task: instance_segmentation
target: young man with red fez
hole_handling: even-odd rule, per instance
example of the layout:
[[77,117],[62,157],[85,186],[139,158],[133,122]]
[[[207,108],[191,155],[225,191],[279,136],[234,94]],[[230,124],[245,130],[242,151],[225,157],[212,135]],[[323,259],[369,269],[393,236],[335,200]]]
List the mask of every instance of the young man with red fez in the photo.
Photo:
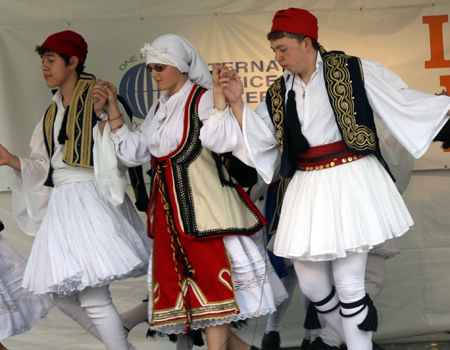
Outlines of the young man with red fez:
[[[283,75],[273,83],[267,92],[266,100],[254,111],[242,102],[243,87],[235,70],[230,71],[227,67],[216,67],[214,83],[215,108],[224,111],[215,126],[210,122],[208,128],[216,128],[217,132],[236,142],[234,154],[249,165],[255,167],[266,182],[270,183],[278,170],[283,179],[291,179],[284,196],[280,219],[274,245],[274,255],[292,259],[303,292],[311,301],[306,324],[311,328],[320,327],[317,317],[312,317],[316,310],[347,344],[349,350],[372,350],[372,333],[377,327],[377,312],[365,290],[364,275],[368,251],[378,244],[403,234],[413,225],[413,221],[393,181],[379,148],[373,113],[381,118],[398,141],[416,158],[424,154],[432,140],[448,138],[448,112],[450,108],[450,98],[412,90],[394,73],[374,61],[348,56],[341,52],[328,52],[318,44],[318,27],[316,17],[306,10],[291,8],[276,12],[268,38],[276,60],[284,70]],[[335,286],[331,284],[331,272]]]
[[[126,184],[125,167],[116,161],[115,153],[104,151],[110,149],[109,138],[103,139],[98,128],[104,126],[108,117],[106,112],[98,116],[94,112],[91,91],[96,82],[95,76],[83,72],[88,47],[83,37],[73,31],[63,31],[50,36],[36,50],[42,60],[41,68],[48,87],[54,89],[53,102],[35,128],[30,144],[31,153],[29,158],[20,158],[12,154],[0,144],[0,164],[14,168],[13,208],[18,223],[25,232],[36,236],[23,279],[23,287],[36,294],[51,294],[57,306],[105,344],[107,350],[121,350],[134,349],[126,340],[121,319],[111,299],[109,285],[113,280],[146,275],[151,243],[146,234],[145,226],[138,216],[125,192]],[[114,165],[115,171],[102,169],[105,162]]]

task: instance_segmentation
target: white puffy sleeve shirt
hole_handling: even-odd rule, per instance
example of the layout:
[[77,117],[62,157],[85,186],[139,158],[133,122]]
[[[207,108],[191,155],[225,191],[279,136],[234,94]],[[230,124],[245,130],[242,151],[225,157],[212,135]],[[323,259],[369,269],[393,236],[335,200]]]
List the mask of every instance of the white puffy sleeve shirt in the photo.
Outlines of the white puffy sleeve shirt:
[[[450,108],[450,96],[440,96],[409,89],[402,79],[387,68],[371,60],[361,59],[364,75],[365,87],[369,102],[375,114],[383,120],[389,130],[395,137],[414,157],[418,158],[424,154],[430,143],[448,119],[447,113]],[[296,95],[296,106],[303,133],[312,147],[335,142],[342,140],[329,100],[324,81],[322,57],[318,54],[316,68],[307,86],[298,76],[286,70],[283,74],[286,82],[286,101],[288,92],[292,87]],[[242,152],[235,154],[247,164],[255,167],[266,182],[270,183],[279,166],[279,152],[274,127],[270,118],[266,103],[264,100],[254,112],[248,105],[244,107],[242,127],[242,137],[237,136],[238,143],[243,142],[245,151],[239,146],[235,147]],[[222,118],[234,118],[228,114]],[[236,135],[227,135],[235,139]]]
[[70,166],[63,162],[64,145],[59,144],[57,140],[65,112],[60,91],[57,91],[53,97],[53,101],[57,104],[58,110],[53,126],[55,142],[54,156],[50,159],[44,143],[43,118],[39,121],[33,133],[30,143],[31,152],[29,158],[20,158],[21,172],[14,170],[13,175],[13,211],[20,227],[26,234],[35,235],[47,211],[47,204],[53,188],[44,185],[49,173],[50,162],[53,168],[53,181],[55,186],[67,183],[85,181],[97,180],[102,194],[115,205],[121,204],[125,195],[126,181],[125,173],[127,168],[118,162],[114,152],[114,148],[109,139],[102,137],[95,126],[94,131],[94,158],[95,170],[79,167]]
[[[153,104],[148,113],[145,120],[141,125],[139,131],[131,132],[129,128],[125,125],[115,133],[109,133],[116,146],[116,152],[121,162],[129,166],[136,166],[149,162],[152,157],[163,157],[175,151],[182,141],[184,129],[185,106],[194,85],[189,79],[178,92],[169,97],[167,91]],[[202,96],[198,105],[198,114],[203,125],[200,132],[200,137],[203,146],[217,153],[222,153],[226,150],[235,147],[240,132],[239,126],[234,118],[223,118],[219,117],[214,121],[216,127],[220,132],[208,132],[208,126],[211,122],[211,116],[213,109],[213,102],[212,91],[208,90]],[[225,113],[215,111],[219,116]],[[233,135],[229,139],[227,135]]]

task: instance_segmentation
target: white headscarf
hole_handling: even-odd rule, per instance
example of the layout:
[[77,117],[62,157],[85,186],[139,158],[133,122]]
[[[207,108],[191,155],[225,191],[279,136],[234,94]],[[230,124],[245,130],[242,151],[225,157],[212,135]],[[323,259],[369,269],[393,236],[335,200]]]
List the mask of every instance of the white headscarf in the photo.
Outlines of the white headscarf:
[[145,44],[144,48],[141,49],[141,53],[147,55],[146,64],[153,63],[168,65],[175,67],[182,73],[187,73],[190,80],[195,83],[206,87],[211,88],[212,84],[211,74],[205,62],[195,47],[186,39],[180,36],[172,34],[167,34],[159,37],[150,44]]

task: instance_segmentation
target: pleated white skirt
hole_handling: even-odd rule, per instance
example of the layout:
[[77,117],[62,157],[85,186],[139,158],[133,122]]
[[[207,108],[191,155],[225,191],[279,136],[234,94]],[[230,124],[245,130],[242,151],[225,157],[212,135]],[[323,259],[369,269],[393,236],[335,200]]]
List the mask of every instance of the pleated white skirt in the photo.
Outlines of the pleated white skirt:
[[23,286],[35,294],[56,293],[62,295],[69,295],[80,291],[87,287],[98,287],[106,285],[114,280],[140,276],[146,273],[152,244],[146,233],[145,226],[137,214],[127,195],[122,205],[115,207],[102,196],[95,181],[87,181],[58,185],[52,192],[48,205],[48,210],[35,239],[23,280]]
[[296,171],[287,189],[283,203],[281,215],[274,246],[274,254],[287,258],[314,261],[322,261],[345,257],[350,253],[367,252],[375,246],[389,239],[400,236],[413,225],[413,221],[395,185],[379,162],[372,154],[361,159],[332,168],[316,171]]
[[35,295],[21,287],[21,284],[26,265],[26,261],[0,234],[0,341],[15,335],[23,333],[29,330],[37,321],[46,316],[48,312],[52,307],[53,303],[50,297],[46,295],[41,296]]
[[[265,254],[263,256],[252,238],[243,236],[225,236],[226,248],[231,259],[233,283],[234,283],[235,297],[240,310],[239,314],[231,316],[225,319],[194,322],[190,325],[192,329],[201,329],[212,326],[244,320],[274,312],[276,308],[288,295],[283,285],[279,279]],[[155,330],[167,334],[177,334],[185,332],[185,324],[161,327],[150,327],[151,330]],[[152,288],[152,267],[149,266],[148,280],[149,282],[149,288]],[[150,299],[149,306],[149,315],[152,315],[152,303]],[[202,242],[199,239],[199,248]],[[207,262],[207,255],[204,260]]]

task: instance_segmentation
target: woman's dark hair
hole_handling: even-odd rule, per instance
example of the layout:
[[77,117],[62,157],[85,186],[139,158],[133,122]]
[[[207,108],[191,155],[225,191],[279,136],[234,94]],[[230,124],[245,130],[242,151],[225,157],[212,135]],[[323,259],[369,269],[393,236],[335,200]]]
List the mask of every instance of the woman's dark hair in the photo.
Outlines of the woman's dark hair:
[[280,39],[286,37],[294,39],[296,38],[300,45],[306,37],[310,38],[314,49],[319,50],[320,45],[319,44],[315,39],[309,36],[304,35],[290,32],[282,31],[273,31],[267,34],[267,40],[272,41]]
[[[39,55],[41,57],[46,53],[50,52],[58,54],[61,58],[63,58],[66,64],[66,66],[70,65],[70,57],[66,55],[53,51],[44,46],[41,46],[37,45],[35,49],[35,53],[36,51]],[[85,67],[84,64],[85,63],[79,62],[76,68],[76,72],[79,74],[81,74],[84,70]]]

